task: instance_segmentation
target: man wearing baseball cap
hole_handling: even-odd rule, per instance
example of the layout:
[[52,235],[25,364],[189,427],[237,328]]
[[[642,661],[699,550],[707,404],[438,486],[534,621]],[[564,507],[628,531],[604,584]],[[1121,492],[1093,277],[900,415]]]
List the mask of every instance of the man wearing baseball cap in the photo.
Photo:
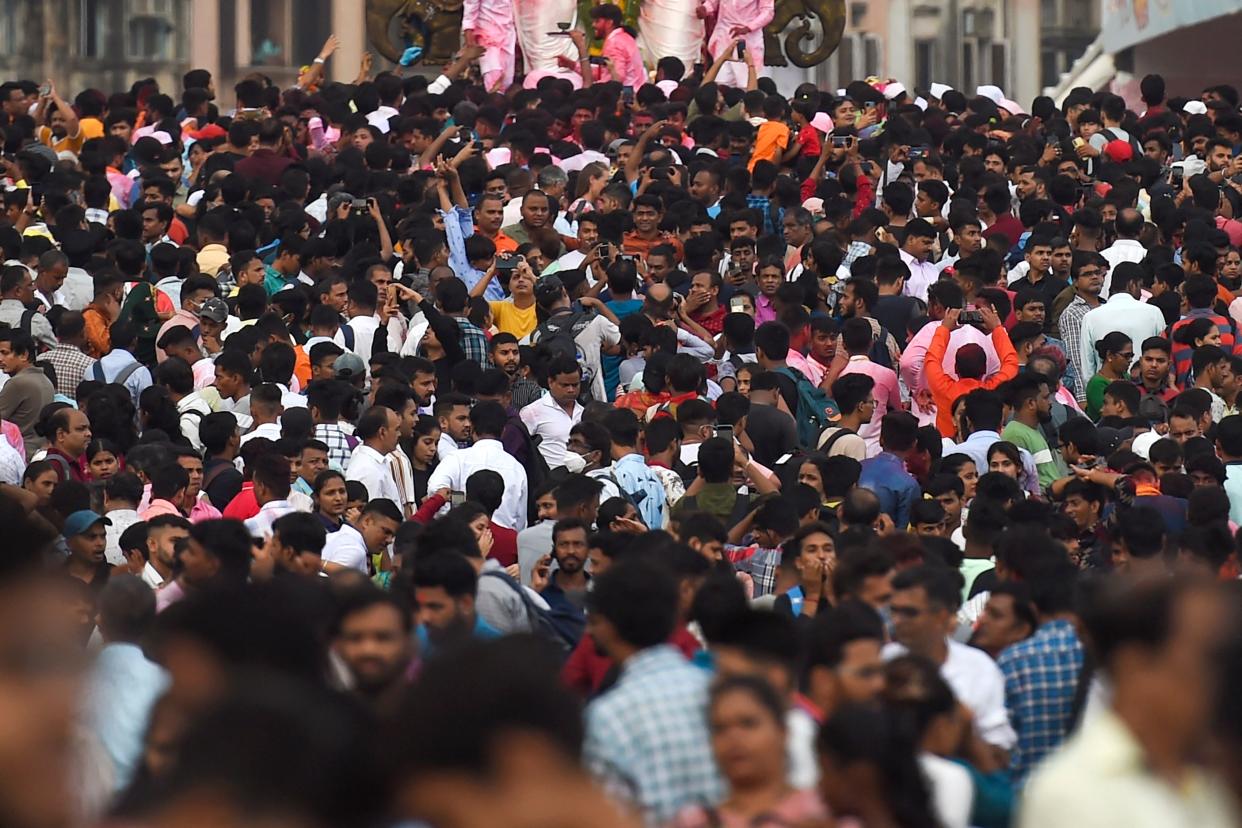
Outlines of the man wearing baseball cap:
[[111,519],[90,510],[80,510],[72,513],[66,520],[62,531],[69,553],[65,566],[68,574],[85,582],[96,595],[108,580],[111,569],[105,558],[106,538],[106,527],[111,525]]

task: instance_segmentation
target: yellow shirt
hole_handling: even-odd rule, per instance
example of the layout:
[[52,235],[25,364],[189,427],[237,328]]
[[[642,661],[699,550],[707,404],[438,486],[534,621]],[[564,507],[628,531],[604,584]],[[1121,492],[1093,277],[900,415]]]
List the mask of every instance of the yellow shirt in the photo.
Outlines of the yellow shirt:
[[534,303],[529,307],[524,309],[518,308],[510,301],[489,301],[494,323],[498,331],[509,333],[521,340],[535,330],[537,326],[536,307]]

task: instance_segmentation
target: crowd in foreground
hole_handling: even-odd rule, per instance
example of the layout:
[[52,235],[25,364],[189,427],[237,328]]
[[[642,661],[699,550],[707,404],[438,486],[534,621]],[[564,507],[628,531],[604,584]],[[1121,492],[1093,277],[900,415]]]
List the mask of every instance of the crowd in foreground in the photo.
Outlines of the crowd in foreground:
[[[52,83],[0,83],[0,260],[0,811],[5,825],[592,826],[1234,826],[1242,790],[1237,527],[1242,521],[1242,221],[1242,118],[1233,86],[1170,99],[1158,75],[1143,79],[1143,112],[1085,88],[1023,107],[992,87],[922,91],[876,80],[784,96],[730,50],[704,68],[665,58],[638,88],[592,78],[582,36],[583,77],[491,90],[477,80],[477,43],[435,79],[363,70],[353,85],[322,80],[333,40],[292,90],[249,76],[223,101],[206,71],[188,72],[181,90],[83,91],[68,102]],[[611,43],[630,36],[603,6],[594,33]],[[747,88],[715,82],[727,63]]]

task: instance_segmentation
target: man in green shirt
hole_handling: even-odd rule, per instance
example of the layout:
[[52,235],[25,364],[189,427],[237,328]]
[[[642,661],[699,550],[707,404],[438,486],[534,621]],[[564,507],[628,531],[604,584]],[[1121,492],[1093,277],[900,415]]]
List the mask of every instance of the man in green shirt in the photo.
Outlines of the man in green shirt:
[[1045,379],[1037,374],[1026,372],[1018,375],[1006,387],[1008,401],[1013,410],[1013,417],[1001,433],[1002,439],[1030,452],[1035,463],[1041,488],[1045,489],[1058,479],[1066,475],[1066,468],[1059,454],[1051,450],[1039,427],[1039,423],[1051,420],[1051,391]]

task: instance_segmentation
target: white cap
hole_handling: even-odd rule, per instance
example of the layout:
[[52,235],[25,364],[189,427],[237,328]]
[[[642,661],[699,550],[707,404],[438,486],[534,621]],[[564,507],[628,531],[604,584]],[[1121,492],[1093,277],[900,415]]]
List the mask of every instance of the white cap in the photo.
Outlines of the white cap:
[[1161,439],[1162,436],[1152,431],[1148,431],[1135,436],[1132,442],[1132,451],[1144,460],[1150,460],[1149,454],[1151,446],[1156,442]]
[[934,82],[930,84],[929,92],[932,97],[936,99],[942,99],[945,93],[952,91],[953,87],[942,83]]
[[999,87],[992,85],[982,85],[977,88],[976,95],[988,98],[999,106],[1004,98],[1003,92]]
[[1202,101],[1196,100],[1191,100],[1184,105],[1182,111],[1187,114],[1196,115],[1203,115],[1207,113],[1207,107]]
[[824,204],[823,199],[816,197],[810,197],[803,202],[802,206],[816,217],[819,217],[823,215]]
[[888,100],[893,100],[907,93],[906,87],[898,82],[887,84],[883,91],[883,95]]
[[1026,114],[1025,108],[1020,104],[1010,99],[1002,98],[997,104],[999,108],[1003,109],[1013,115]]
[[927,100],[920,96],[915,98],[914,103],[917,106],[922,110],[926,110],[929,104]]
[[838,88],[836,91],[836,96],[840,98],[846,97],[849,94],[845,88]]
[[484,155],[489,165],[493,169],[498,166],[511,162],[511,150],[507,147],[496,147],[489,151]]
[[678,82],[671,80],[662,80],[654,84],[664,92],[666,96],[671,95],[678,87]]

